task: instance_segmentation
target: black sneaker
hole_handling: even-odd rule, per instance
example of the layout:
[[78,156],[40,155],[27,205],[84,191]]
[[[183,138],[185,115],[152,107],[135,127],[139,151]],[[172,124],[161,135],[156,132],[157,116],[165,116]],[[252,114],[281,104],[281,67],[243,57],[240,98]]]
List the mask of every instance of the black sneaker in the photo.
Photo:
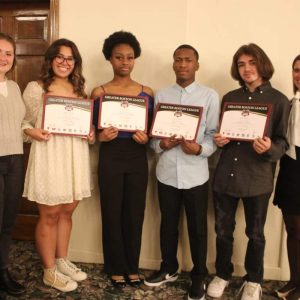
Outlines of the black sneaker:
[[189,290],[188,295],[188,300],[204,300],[205,298],[205,285],[203,281],[201,282],[200,282],[197,280],[192,280],[192,283]]
[[295,288],[296,290],[296,283],[292,281],[289,281],[288,283],[281,288],[275,291],[278,297],[284,299],[288,296],[288,294],[294,290]]
[[147,279],[144,280],[144,284],[152,287],[159,286],[164,283],[176,281],[178,277],[178,273],[176,272],[172,274],[162,271],[159,271],[155,273]]

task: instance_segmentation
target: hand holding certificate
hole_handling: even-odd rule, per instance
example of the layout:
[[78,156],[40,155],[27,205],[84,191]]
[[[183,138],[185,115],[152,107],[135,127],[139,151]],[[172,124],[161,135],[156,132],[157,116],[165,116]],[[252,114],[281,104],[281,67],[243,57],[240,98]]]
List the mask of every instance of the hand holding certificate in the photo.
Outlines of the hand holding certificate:
[[73,98],[49,95],[45,94],[44,98],[43,117],[42,128],[54,134],[70,135],[79,136],[88,136],[91,131],[92,119],[92,115],[93,101],[88,99]]
[[260,137],[260,139],[264,137],[271,111],[272,107],[271,105],[265,104],[234,103],[226,102],[223,109],[220,130],[221,135],[230,139],[250,141]]
[[148,103],[147,98],[139,96],[138,97],[107,94],[103,94],[100,100],[99,119],[98,128],[107,128],[112,126],[117,128],[121,131],[131,131],[133,132],[138,130],[142,131],[147,132],[148,108]]
[[154,121],[152,126],[150,135],[157,137],[169,137],[174,136],[178,139],[184,138],[186,140],[195,140],[199,127],[201,119],[203,109],[202,107],[190,106],[179,105],[175,104],[159,103],[156,108],[155,114]]

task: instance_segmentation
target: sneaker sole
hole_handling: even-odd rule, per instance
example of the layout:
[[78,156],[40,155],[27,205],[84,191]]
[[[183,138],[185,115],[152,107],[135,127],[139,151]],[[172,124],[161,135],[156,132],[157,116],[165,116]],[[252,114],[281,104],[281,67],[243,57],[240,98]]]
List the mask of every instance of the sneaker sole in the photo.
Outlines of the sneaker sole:
[[173,276],[175,277],[172,277],[163,281],[155,283],[148,282],[145,280],[144,279],[144,284],[151,287],[156,287],[168,282],[173,282],[177,280],[178,278],[178,276]]
[[43,279],[43,283],[47,286],[51,287],[63,292],[68,292],[73,291],[77,289],[78,285],[77,284],[75,288],[61,288],[55,287],[52,283],[47,281],[48,280]]

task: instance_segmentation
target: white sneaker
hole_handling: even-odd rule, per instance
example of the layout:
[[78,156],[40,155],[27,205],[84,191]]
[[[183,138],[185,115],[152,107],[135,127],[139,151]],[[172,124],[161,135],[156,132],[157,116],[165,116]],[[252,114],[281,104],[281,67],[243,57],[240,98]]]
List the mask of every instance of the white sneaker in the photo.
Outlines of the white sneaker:
[[215,276],[211,282],[209,284],[207,290],[207,295],[213,298],[220,298],[222,295],[224,291],[224,290],[228,285],[229,281],[227,281],[217,276]]
[[257,300],[261,299],[262,291],[261,285],[258,283],[252,282],[248,282],[246,281],[241,288],[241,291],[243,288],[243,293],[241,299],[242,300]]
[[87,278],[87,274],[80,269],[74,264],[70,261],[66,259],[62,258],[58,258],[57,260],[56,258],[56,265],[58,270],[62,273],[66,275],[72,279],[72,280],[79,281],[85,280]]
[[60,272],[58,271],[56,267],[49,269],[44,269],[43,281],[45,285],[56,288],[57,289],[63,292],[69,292],[75,290],[78,286],[77,282],[72,280],[70,277],[66,276]]

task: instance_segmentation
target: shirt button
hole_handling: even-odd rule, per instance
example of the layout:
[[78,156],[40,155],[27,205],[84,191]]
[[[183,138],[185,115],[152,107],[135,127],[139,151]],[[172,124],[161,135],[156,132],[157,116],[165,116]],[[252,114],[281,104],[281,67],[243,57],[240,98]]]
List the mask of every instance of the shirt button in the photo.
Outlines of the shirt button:
[[237,161],[239,159],[235,158],[234,157],[234,161]]
[[237,142],[237,145],[240,145],[240,142]]
[[232,177],[235,175],[232,173],[229,175]]
[[249,96],[249,100],[253,99],[251,98],[253,97]]
[[264,91],[260,91],[260,94],[264,93],[262,92]]

